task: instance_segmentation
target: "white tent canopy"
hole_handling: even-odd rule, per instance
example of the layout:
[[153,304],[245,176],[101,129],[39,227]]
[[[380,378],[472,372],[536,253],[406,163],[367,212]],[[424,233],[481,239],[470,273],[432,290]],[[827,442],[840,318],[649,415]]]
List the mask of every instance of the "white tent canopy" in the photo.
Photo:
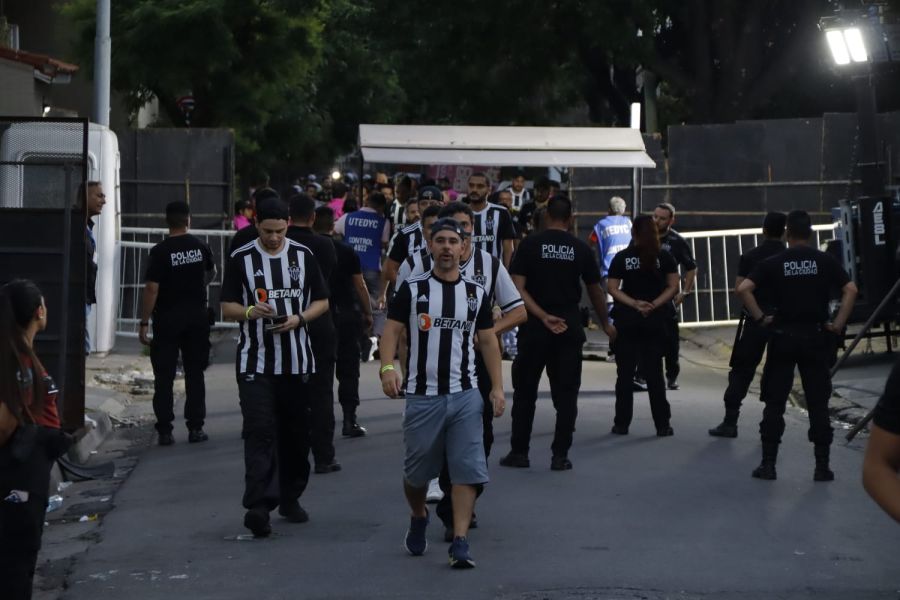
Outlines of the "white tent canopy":
[[639,131],[631,128],[552,127],[449,126],[411,125],[383,125],[361,124],[359,131],[360,146],[364,161],[373,163],[436,165],[461,165],[538,167],[655,168],[655,163],[648,155]]

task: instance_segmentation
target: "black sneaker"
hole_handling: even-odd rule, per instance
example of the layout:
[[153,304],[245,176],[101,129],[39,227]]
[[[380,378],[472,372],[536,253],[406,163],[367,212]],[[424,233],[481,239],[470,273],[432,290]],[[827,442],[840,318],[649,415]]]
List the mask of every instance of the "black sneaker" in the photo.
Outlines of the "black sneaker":
[[667,380],[667,389],[672,390],[678,390],[680,387],[678,383],[676,378],[671,378]]
[[367,430],[354,421],[355,422],[344,422],[342,429],[342,436],[347,437],[354,438],[366,436]]
[[673,428],[670,426],[665,426],[657,429],[656,435],[659,437],[664,437],[673,436],[674,434]]
[[452,568],[459,569],[475,568],[475,563],[469,552],[469,546],[466,538],[462,537],[454,537],[448,551],[449,559],[449,563]]
[[646,382],[643,378],[639,377],[634,377],[632,387],[633,391],[646,392],[648,388]]
[[777,480],[777,475],[775,465],[764,462],[752,471],[752,477],[754,478],[766,480]]
[[170,431],[169,433],[158,433],[158,446],[172,446],[175,442],[173,435]]
[[499,463],[501,466],[517,468],[526,468],[530,467],[530,461],[527,455],[517,454],[519,453],[511,452],[504,457],[500,459]]
[[717,437],[736,438],[738,434],[737,425],[731,425],[723,422],[713,428],[708,430],[709,436]]
[[611,429],[611,433],[618,435],[628,435],[629,431],[628,427],[620,426],[615,424]]
[[194,429],[189,431],[188,439],[189,443],[199,443],[203,442],[208,441],[209,437],[202,429]]
[[333,460],[329,463],[317,463],[314,468],[314,472],[317,474],[325,474],[340,471],[342,468],[341,464],[335,460]]
[[244,526],[251,531],[254,537],[266,537],[270,535],[272,530],[269,521],[269,512],[263,508],[255,508],[247,511],[244,518]]
[[817,482],[832,481],[836,478],[834,474],[829,468],[820,467],[816,467],[814,471],[814,475],[813,479]]
[[404,547],[409,554],[415,556],[422,556],[426,551],[428,545],[426,535],[426,530],[430,519],[430,516],[426,510],[426,516],[420,518],[411,516],[410,525],[405,537],[404,543]]
[[572,470],[572,463],[567,457],[563,456],[553,456],[551,460],[551,470],[557,471]]
[[279,514],[289,522],[296,523],[304,523],[309,521],[309,514],[300,506],[298,501],[295,500],[291,502],[283,503],[279,507]]

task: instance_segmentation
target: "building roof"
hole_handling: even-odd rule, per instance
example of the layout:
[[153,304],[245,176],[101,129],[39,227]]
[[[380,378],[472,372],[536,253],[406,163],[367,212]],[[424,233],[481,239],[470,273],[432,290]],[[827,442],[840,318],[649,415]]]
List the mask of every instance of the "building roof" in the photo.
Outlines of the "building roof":
[[29,65],[46,76],[52,78],[58,75],[70,75],[75,73],[79,70],[78,66],[73,64],[64,62],[45,55],[2,47],[0,47],[0,58]]
[[640,130],[625,128],[579,127],[510,127],[464,126],[383,125],[361,124],[359,128],[360,147],[365,161],[379,163],[424,164],[434,165],[442,164],[500,166],[504,165],[632,168],[654,168],[656,163],[647,155]]

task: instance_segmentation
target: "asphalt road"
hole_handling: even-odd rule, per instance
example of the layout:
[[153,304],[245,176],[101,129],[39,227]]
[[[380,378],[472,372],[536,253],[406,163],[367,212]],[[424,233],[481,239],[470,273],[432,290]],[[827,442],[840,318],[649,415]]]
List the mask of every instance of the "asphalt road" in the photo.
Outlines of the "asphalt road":
[[900,597],[900,571],[897,567],[900,528],[878,510],[860,487],[861,442],[833,447],[835,483],[813,483],[812,446],[806,440],[806,415],[791,409],[778,468],[779,480],[767,483],[749,477],[760,457],[756,430],[762,407],[754,397],[747,401],[737,440],[710,439],[705,430],[719,421],[725,372],[699,351],[685,355],[680,391],[670,393],[675,437],[656,439],[645,394],[636,396],[635,421],[627,438],[609,434],[613,413],[614,365],[598,362],[586,363],[570,472],[549,471],[553,410],[546,391],[538,405],[529,470],[499,468],[497,461],[508,449],[510,420],[507,414],[496,423],[496,446],[490,461],[492,481],[477,507],[480,525],[469,537],[477,568],[463,573],[449,569],[439,521],[429,527],[429,549],[424,557],[409,557],[400,546],[409,520],[401,489],[402,439],[400,428],[402,402],[382,397],[373,364],[363,365],[363,402],[359,419],[370,431],[363,439],[336,439],[343,472],[314,476],[302,501],[312,519],[299,526],[273,518],[275,534],[271,539],[243,541],[241,497],[243,476],[239,413],[232,365],[218,363],[208,370],[209,443],[188,446],[184,430],[177,430],[175,447],[149,447],[114,499],[115,509],[104,518],[99,542],[75,562],[65,599],[425,598],[628,599],[758,598],[863,599]]

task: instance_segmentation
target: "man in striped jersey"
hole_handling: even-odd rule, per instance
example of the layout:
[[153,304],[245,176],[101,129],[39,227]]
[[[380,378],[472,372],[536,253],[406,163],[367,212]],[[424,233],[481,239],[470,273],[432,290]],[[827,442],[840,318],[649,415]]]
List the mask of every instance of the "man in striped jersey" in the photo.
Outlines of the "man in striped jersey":
[[[389,288],[393,285],[395,290],[399,284],[396,280],[399,268],[406,259],[414,255],[427,246],[427,242],[421,222],[417,220],[398,230],[391,243],[386,260],[383,265],[377,306],[381,309],[385,307]],[[416,203],[420,216],[430,206],[439,204],[442,197],[440,189],[435,186],[425,186],[420,191],[417,199],[409,201]]]
[[221,307],[224,318],[241,323],[236,362],[238,389],[243,422],[245,485],[243,504],[247,510],[243,524],[257,537],[267,536],[271,531],[268,514],[275,508],[290,522],[305,522],[309,517],[298,501],[308,482],[310,467],[308,460],[310,445],[309,401],[306,384],[309,375],[316,369],[306,324],[328,311],[327,291],[315,258],[307,247],[285,237],[288,226],[288,207],[282,200],[271,199],[257,206],[259,238],[234,250],[226,267],[221,296]]
[[403,428],[406,451],[404,470],[404,489],[412,514],[404,544],[411,555],[423,555],[427,548],[425,533],[429,518],[426,506],[426,493],[429,480],[439,473],[446,456],[452,482],[454,537],[449,550],[451,567],[460,568],[474,567],[466,539],[476,499],[476,486],[487,483],[488,477],[482,437],[483,402],[478,390],[474,351],[476,337],[492,382],[490,394],[494,416],[500,416],[505,408],[499,348],[484,287],[460,275],[459,264],[465,233],[457,222],[450,218],[438,220],[432,227],[431,245],[434,261],[433,270],[403,282],[392,300],[381,342],[381,379],[384,392],[390,397],[397,397],[401,389],[401,378],[393,365],[401,330],[407,330],[409,359],[405,381],[406,403]]
[[510,214],[506,208],[496,204],[489,203],[487,199],[490,192],[490,181],[484,173],[473,173],[468,180],[468,195],[467,200],[474,214],[472,245],[478,249],[485,250],[502,261],[505,267],[509,267],[513,252],[513,241],[516,237]]
[[425,233],[425,246],[415,251],[401,263],[397,272],[395,287],[397,287],[409,278],[412,273],[422,273],[431,269],[432,262],[431,257],[431,251],[429,245],[431,235],[430,228],[437,219],[441,210],[441,206],[429,206],[422,214],[421,222],[422,229]]

